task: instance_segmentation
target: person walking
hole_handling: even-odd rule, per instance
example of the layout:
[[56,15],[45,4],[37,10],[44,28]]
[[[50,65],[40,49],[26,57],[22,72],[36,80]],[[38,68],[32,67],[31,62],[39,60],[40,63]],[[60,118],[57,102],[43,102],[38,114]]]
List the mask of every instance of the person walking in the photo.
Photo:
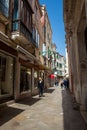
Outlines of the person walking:
[[59,85],[62,89],[63,87],[63,79],[61,79],[59,83]]
[[38,85],[39,93],[39,97],[43,96],[44,85],[43,81],[41,77],[39,77]]
[[67,87],[67,80],[68,79],[64,78],[63,83],[65,90]]

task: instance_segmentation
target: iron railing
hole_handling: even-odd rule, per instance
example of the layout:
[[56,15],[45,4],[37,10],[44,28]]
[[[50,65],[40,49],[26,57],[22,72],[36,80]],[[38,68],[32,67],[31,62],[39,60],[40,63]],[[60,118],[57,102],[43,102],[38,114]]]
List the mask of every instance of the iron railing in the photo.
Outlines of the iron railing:
[[22,33],[29,41],[37,47],[38,47],[38,46],[35,40],[33,39],[32,34],[21,20],[17,20],[13,21],[13,24],[12,31],[18,31]]

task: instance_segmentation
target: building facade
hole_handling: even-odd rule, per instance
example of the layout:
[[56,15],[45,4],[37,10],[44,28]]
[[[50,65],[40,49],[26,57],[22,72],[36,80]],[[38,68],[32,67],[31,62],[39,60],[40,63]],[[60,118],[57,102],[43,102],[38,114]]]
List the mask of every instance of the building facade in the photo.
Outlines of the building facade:
[[52,59],[51,57],[52,61],[51,65],[52,73],[53,74],[54,74],[55,79],[54,77],[54,82],[56,82],[60,80],[62,77],[62,80],[65,76],[66,72],[66,58],[58,53],[56,49],[57,49],[56,44],[52,44],[52,49],[51,53]]
[[43,23],[43,27],[44,37],[43,49],[42,54],[44,58],[44,63],[46,67],[50,68],[50,70],[45,71],[45,82],[46,80],[45,85],[46,87],[50,87],[51,85],[49,76],[52,72],[51,71],[51,66],[52,60],[51,56],[52,44],[52,31],[51,24],[50,23],[48,14],[46,10],[46,6],[44,5],[42,5],[41,8],[43,16],[43,21],[44,19]]
[[12,23],[11,18],[11,14],[9,14],[10,10],[11,4],[9,0],[5,1],[0,1],[0,101],[2,102],[6,100],[4,99],[8,99],[13,98],[14,94],[14,79],[15,75],[14,71],[15,67],[15,62],[18,55],[17,52],[15,43],[13,42],[12,41],[10,35],[11,37],[11,27]]
[[52,48],[51,44],[52,46],[52,30],[51,25],[49,19],[48,14],[46,10],[46,6],[44,5],[42,5],[41,8],[42,12],[44,16],[44,43],[45,49],[42,51],[45,51],[44,55],[46,59],[45,62],[47,63],[45,63],[47,67],[51,67],[51,63],[50,60],[51,58],[50,57]]
[[87,110],[87,78],[87,2],[86,0],[82,0],[78,1],[79,0],[64,0],[64,19],[65,25],[66,37],[66,41],[68,49],[69,68],[69,74],[70,88],[71,92],[73,92],[77,101],[80,105],[82,109]]
[[51,49],[52,47],[51,52],[52,60],[51,67],[53,71],[54,75],[55,73],[55,68],[56,70],[55,66],[56,56],[55,57],[56,53],[56,48],[57,50],[56,44],[52,44],[52,45]]
[[55,68],[56,66],[56,72],[59,79],[64,77],[65,75],[65,57],[61,55],[58,53],[57,52],[55,56],[56,56]]
[[68,78],[69,78],[69,69],[68,56],[68,52],[67,45],[65,51],[66,55],[66,59],[65,68],[65,77]]
[[1,2],[0,0],[0,100],[1,102],[5,102],[6,100],[13,99],[18,100],[28,96],[32,96],[34,94],[38,93],[38,76],[42,76],[44,80],[44,70],[48,70],[47,69],[44,64],[44,60],[43,56],[38,55],[42,49],[44,40],[43,29],[40,19],[42,17],[42,13],[39,2],[38,0],[10,0],[12,1],[6,0],[6,2],[2,0]]

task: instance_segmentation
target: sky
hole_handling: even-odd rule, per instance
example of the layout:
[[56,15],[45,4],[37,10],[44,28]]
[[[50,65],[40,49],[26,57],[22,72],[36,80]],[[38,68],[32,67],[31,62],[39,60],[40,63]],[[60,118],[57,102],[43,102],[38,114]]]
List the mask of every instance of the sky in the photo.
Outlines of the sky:
[[59,53],[60,54],[64,56],[65,56],[65,45],[66,47],[65,40],[65,33],[64,29],[63,14],[63,0],[39,0],[41,5],[44,4],[46,5],[46,9],[48,13],[49,18],[51,25],[53,34],[52,37],[52,42],[56,44],[57,48],[57,50]]

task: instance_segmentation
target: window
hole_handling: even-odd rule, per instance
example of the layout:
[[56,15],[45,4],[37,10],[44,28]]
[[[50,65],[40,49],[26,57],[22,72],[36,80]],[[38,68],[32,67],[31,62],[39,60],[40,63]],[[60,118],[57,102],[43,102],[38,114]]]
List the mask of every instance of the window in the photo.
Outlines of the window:
[[48,46],[48,58],[50,58],[51,51],[50,50]]
[[34,87],[37,88],[38,86],[38,71],[36,69],[34,72]]
[[24,21],[24,4],[23,0],[21,0],[20,7],[21,5],[20,10],[20,16],[22,21]]
[[31,69],[27,69],[27,68],[22,66],[21,68],[20,81],[20,92],[29,91],[31,88]]
[[38,33],[36,29],[36,43],[38,43]]
[[32,26],[32,16],[30,12],[29,17],[29,23],[31,29]]
[[16,23],[13,23],[13,31],[19,30],[18,29],[18,22],[14,22]]
[[29,11],[27,11],[27,28],[29,28]]
[[34,27],[33,29],[33,33],[32,31],[33,37],[33,38],[36,42],[36,31]]
[[58,66],[58,61],[57,63],[57,68]]
[[59,67],[62,68],[62,64],[59,64]]
[[20,7],[20,14],[21,20],[26,26],[29,30],[32,28],[32,13],[26,2],[26,1],[21,0]]
[[14,59],[11,57],[7,55],[0,53],[0,97],[3,96],[3,97],[7,95],[9,96],[13,96],[13,78],[14,74],[13,76],[14,72],[13,74],[14,66]]
[[38,35],[38,48],[39,46],[39,33]]
[[9,0],[1,0],[0,3],[0,12],[2,12],[7,18],[9,15]]
[[46,40],[46,26],[44,26],[44,37]]
[[57,53],[57,55],[57,60],[59,57]]
[[13,16],[13,20],[17,20],[18,18],[18,0],[14,0],[14,11]]
[[86,34],[84,34],[85,36],[85,42],[86,52],[87,54],[87,26],[84,33]]
[[62,76],[62,71],[60,71],[60,75]]

